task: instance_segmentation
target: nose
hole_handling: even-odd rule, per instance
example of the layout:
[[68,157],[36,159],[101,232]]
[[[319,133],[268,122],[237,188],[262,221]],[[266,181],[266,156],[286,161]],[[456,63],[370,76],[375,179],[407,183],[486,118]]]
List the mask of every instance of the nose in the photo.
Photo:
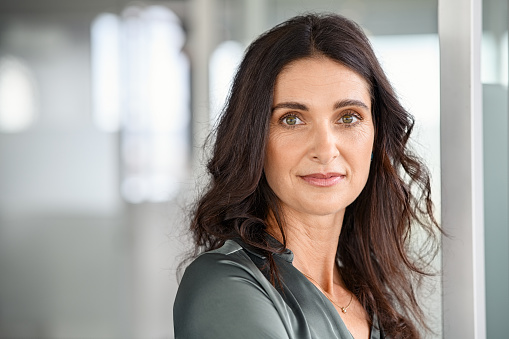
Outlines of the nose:
[[334,126],[320,126],[315,128],[313,132],[312,141],[312,146],[310,150],[310,155],[312,156],[313,160],[322,164],[328,164],[338,157],[339,155],[338,141],[334,131]]

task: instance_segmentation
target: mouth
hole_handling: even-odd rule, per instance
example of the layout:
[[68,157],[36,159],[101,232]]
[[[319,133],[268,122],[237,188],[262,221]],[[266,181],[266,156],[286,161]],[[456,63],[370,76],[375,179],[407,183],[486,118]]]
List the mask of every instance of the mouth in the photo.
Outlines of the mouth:
[[333,186],[337,184],[342,181],[345,177],[345,175],[340,173],[314,173],[305,175],[299,177],[309,184],[314,186],[323,187],[328,187]]

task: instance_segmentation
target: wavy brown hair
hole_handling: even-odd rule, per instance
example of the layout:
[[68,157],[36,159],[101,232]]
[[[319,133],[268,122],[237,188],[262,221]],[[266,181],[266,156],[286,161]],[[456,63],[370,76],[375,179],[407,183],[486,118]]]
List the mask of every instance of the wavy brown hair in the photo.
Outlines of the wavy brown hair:
[[[273,283],[279,278],[271,253],[282,251],[286,246],[283,221],[278,199],[267,183],[263,168],[276,78],[284,67],[295,60],[316,56],[324,56],[343,64],[363,77],[370,86],[375,137],[370,173],[365,187],[358,197],[346,210],[337,252],[337,257],[345,284],[358,298],[372,319],[376,316],[385,334],[392,338],[419,338],[418,328],[428,328],[416,297],[416,282],[428,274],[429,262],[437,252],[440,228],[434,218],[429,173],[423,162],[409,151],[408,142],[414,123],[413,118],[400,104],[376,57],[366,36],[357,24],[341,16],[332,14],[321,15],[311,14],[292,18],[262,35],[250,45],[235,77],[228,101],[213,136],[212,155],[207,166],[211,180],[193,209],[191,227],[196,248],[195,254],[220,247],[228,239],[238,238],[264,252],[268,258]],[[283,247],[277,248],[266,240],[266,219],[271,211],[283,236]],[[410,241],[415,231],[424,232],[426,241],[416,248]]]

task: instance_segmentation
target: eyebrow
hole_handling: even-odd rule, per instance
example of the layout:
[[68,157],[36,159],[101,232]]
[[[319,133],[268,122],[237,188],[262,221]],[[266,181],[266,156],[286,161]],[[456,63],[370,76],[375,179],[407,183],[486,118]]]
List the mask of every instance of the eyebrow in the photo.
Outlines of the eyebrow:
[[359,100],[351,99],[344,99],[346,100],[339,101],[334,104],[334,109],[338,109],[349,106],[354,106],[363,108],[369,110],[368,106],[363,102]]
[[[333,106],[333,109],[336,110],[344,107],[353,106],[364,108],[369,110],[369,107],[363,102],[359,100],[351,99],[347,99],[336,102]],[[282,109],[284,108],[289,109],[293,109],[305,111],[309,111],[309,108],[305,105],[301,103],[295,102],[283,102],[276,105],[272,108],[272,112],[278,109]]]

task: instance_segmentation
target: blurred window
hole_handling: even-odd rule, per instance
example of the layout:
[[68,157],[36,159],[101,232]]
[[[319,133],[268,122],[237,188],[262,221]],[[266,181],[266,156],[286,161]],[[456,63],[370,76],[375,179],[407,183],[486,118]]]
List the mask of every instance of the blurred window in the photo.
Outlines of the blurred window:
[[22,60],[11,56],[0,57],[0,131],[5,132],[19,132],[28,128],[34,122],[36,114],[36,84],[32,72]]
[[232,82],[243,55],[244,47],[241,43],[234,41],[224,41],[214,51],[211,56],[209,64],[210,98],[210,116],[211,124],[214,125],[224,107],[231,88]]
[[107,131],[120,130],[122,175],[121,191],[124,198],[130,203],[140,203],[145,201],[158,202],[172,199],[178,193],[179,185],[187,176],[189,169],[189,143],[190,103],[189,62],[182,50],[185,40],[185,35],[178,17],[169,9],[163,6],[130,6],[125,9],[120,18],[110,14],[103,14],[98,17],[92,29],[94,84],[94,120],[99,127]]
[[498,84],[507,87],[508,85],[508,78],[509,74],[508,67],[508,53],[509,49],[508,44],[508,33],[507,31],[501,35],[498,35],[490,31],[484,30],[482,39],[481,76],[482,83],[487,84]]
[[103,13],[97,17],[92,24],[91,33],[91,59],[92,77],[93,117],[94,123],[102,130],[108,132],[118,132],[120,120],[119,65],[120,61],[119,56],[120,40],[119,42],[120,26],[120,22],[118,16],[110,13]]
[[434,200],[436,205],[440,206],[440,179],[440,59],[438,34],[417,34],[413,35],[388,35],[370,37],[376,53],[402,104],[415,118],[415,129],[411,139],[412,147],[424,158],[432,173],[435,193]]

